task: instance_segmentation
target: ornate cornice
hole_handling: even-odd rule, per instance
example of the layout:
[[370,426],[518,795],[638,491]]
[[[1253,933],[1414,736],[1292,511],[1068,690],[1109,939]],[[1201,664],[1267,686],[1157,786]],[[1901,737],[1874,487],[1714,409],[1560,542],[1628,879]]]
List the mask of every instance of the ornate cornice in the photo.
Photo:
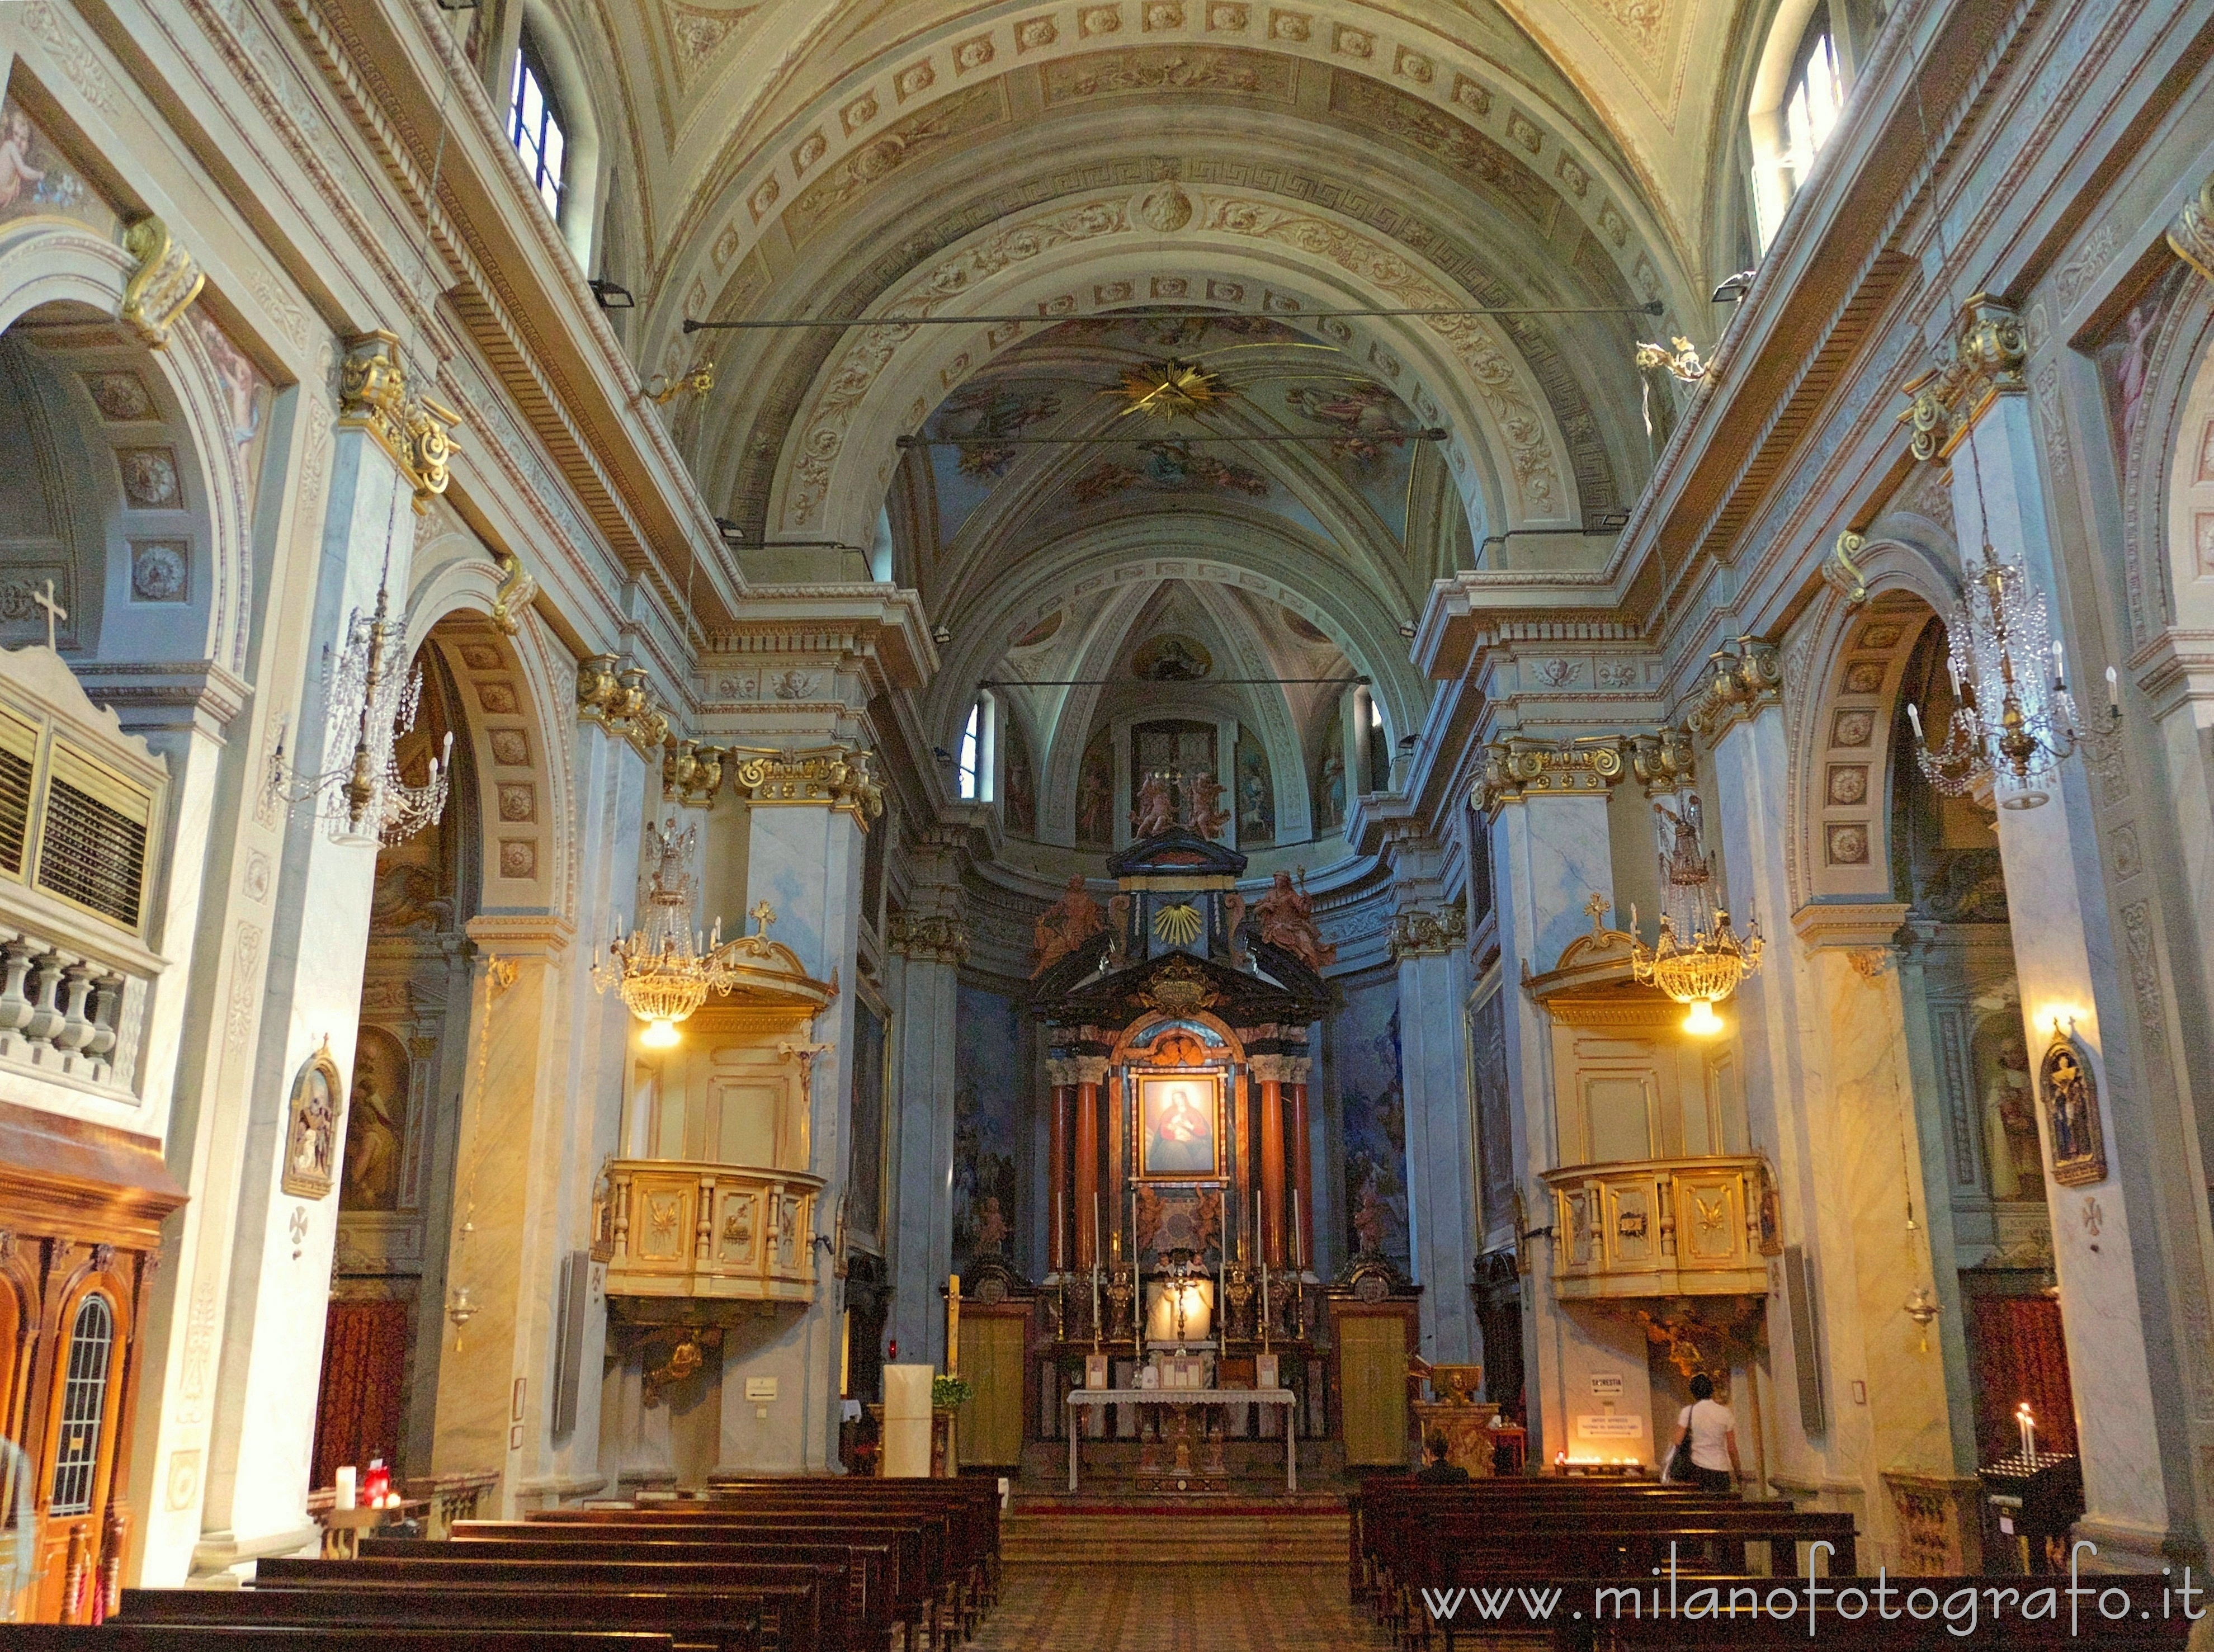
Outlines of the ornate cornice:
[[650,763],[661,756],[670,737],[669,719],[657,695],[647,685],[647,672],[641,667],[622,668],[614,655],[587,656],[578,665],[578,703],[580,718],[605,728],[610,735],[627,740]]
[[377,330],[348,337],[339,382],[340,427],[364,430],[388,453],[413,488],[418,510],[446,488],[455,443],[451,432],[462,417],[454,408],[411,391],[394,334]]
[[1949,358],[1902,386],[1911,403],[1897,418],[1911,430],[1910,449],[1917,461],[1948,457],[1998,394],[2024,390],[2027,344],[2024,323],[2014,309],[1982,292],[1967,299],[1955,331]]
[[2196,197],[2181,210],[2166,231],[2166,242],[2172,251],[2205,278],[2214,282],[2214,175],[2210,175]]
[[1532,797],[1602,794],[1626,772],[1621,744],[1613,737],[1559,743],[1517,737],[1488,745],[1471,793],[1472,805],[1482,812]]
[[850,815],[863,829],[883,812],[883,788],[870,774],[871,751],[853,745],[835,743],[793,752],[734,750],[734,783],[758,806],[820,805]]
[[958,966],[969,958],[971,945],[964,925],[959,919],[945,914],[912,914],[904,912],[894,915],[890,922],[886,946],[891,951],[913,959]]
[[1690,731],[1711,742],[1743,718],[1747,718],[1779,698],[1782,679],[1780,656],[1775,646],[1755,637],[1737,638],[1734,652],[1726,647],[1709,656],[1709,671],[1702,691],[1685,718]]
[[1444,955],[1465,946],[1468,934],[1466,909],[1459,902],[1436,908],[1406,907],[1395,913],[1389,943],[1391,954],[1395,963],[1413,957]]

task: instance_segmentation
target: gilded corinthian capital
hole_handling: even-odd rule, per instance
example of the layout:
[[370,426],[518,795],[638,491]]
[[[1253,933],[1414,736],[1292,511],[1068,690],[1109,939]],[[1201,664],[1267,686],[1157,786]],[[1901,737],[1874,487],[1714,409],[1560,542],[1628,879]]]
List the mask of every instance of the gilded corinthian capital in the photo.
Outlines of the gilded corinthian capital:
[[379,330],[349,337],[339,382],[340,426],[364,430],[388,452],[412,487],[419,511],[448,486],[450,461],[456,447],[451,431],[461,421],[461,414],[432,399],[414,394],[410,389],[395,335]]
[[1561,743],[1517,737],[1488,745],[1471,793],[1471,802],[1480,811],[1536,796],[1603,792],[1626,772],[1620,742],[1611,737]]
[[2027,337],[2021,319],[2012,308],[1983,292],[1969,297],[1959,318],[1948,358],[1901,386],[1910,405],[1896,417],[1910,430],[1909,447],[1916,460],[1948,457],[1987,407],[1999,394],[2023,390]]

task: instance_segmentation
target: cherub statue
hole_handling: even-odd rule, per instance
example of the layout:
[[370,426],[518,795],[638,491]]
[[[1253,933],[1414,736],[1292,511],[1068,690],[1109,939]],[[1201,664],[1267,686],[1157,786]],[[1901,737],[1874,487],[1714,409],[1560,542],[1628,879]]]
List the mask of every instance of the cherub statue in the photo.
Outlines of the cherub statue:
[[1141,840],[1159,836],[1173,829],[1177,823],[1168,777],[1165,773],[1154,772],[1141,785],[1133,817],[1134,835]]
[[1036,978],[1105,927],[1105,915],[1099,903],[1088,894],[1082,874],[1071,874],[1061,899],[1041,913],[1034,924],[1034,941],[1039,956],[1031,977]]
[[1251,905],[1248,916],[1257,927],[1259,938],[1269,945],[1296,955],[1318,973],[1336,958],[1336,946],[1323,944],[1312,913],[1312,898],[1294,886],[1289,872],[1276,872],[1271,890]]
[[1189,814],[1185,823],[1196,835],[1211,839],[1219,836],[1232,816],[1219,805],[1226,788],[1207,771],[1200,771],[1186,787]]

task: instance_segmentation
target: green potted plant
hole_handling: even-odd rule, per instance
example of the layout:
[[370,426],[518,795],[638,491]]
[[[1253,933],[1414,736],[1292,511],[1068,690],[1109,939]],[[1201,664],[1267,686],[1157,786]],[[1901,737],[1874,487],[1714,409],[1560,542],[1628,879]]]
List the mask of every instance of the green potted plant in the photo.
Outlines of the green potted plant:
[[960,1406],[974,1397],[974,1385],[957,1376],[939,1374],[933,1381],[933,1478],[955,1478],[958,1472],[954,1419]]

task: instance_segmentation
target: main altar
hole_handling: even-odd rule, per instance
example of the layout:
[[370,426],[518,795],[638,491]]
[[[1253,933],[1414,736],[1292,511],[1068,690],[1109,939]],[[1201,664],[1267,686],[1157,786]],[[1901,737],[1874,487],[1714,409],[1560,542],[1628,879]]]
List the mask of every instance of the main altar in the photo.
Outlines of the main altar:
[[1330,960],[1304,891],[1286,874],[1251,903],[1237,887],[1247,858],[1185,824],[1155,817],[1151,834],[1109,861],[1115,891],[1102,903],[1079,878],[1037,922],[1038,961],[1028,1005],[1044,1025],[1050,1086],[1047,1214],[1049,1270],[1035,1295],[1032,1438],[1067,1440],[1073,1489],[1082,1443],[1136,1448],[1135,1490],[1187,1493],[1227,1490],[1226,1448],[1247,1441],[1246,1458],[1281,1449],[1287,1485],[1296,1488],[1296,1442],[1336,1438],[1343,1397],[1332,1357],[1331,1321],[1376,1312],[1410,1318],[1415,1288],[1369,1252],[1328,1282],[1316,1274],[1310,1086],[1312,1031],[1331,1000],[1321,970]]

